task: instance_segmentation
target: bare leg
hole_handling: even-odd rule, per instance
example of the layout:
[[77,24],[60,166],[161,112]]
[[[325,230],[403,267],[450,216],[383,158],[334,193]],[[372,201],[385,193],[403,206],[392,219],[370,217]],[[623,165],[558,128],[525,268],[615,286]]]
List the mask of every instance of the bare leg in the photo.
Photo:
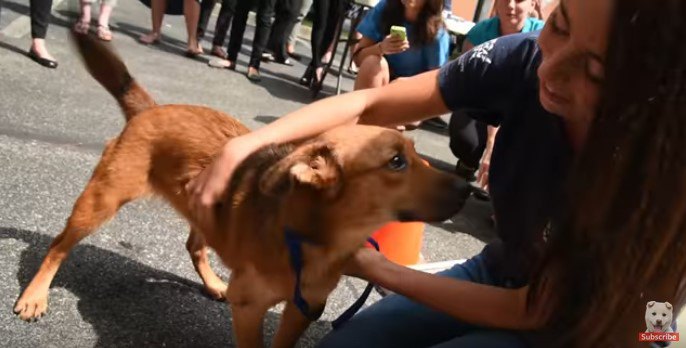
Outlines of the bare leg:
[[145,44],[151,44],[155,43],[159,41],[161,36],[161,28],[164,16],[164,12],[167,4],[167,0],[151,0],[152,31],[148,34],[141,36],[139,40]]
[[197,29],[200,13],[201,8],[199,2],[195,0],[184,0],[184,15],[187,29],[188,39],[188,44],[187,51],[197,53],[203,53],[199,43],[197,39]]
[[100,26],[107,27],[109,26],[109,21],[111,14],[113,10],[113,7],[105,2],[103,2],[100,8],[98,23]]
[[91,2],[81,1],[81,13],[80,22],[85,23],[90,23],[91,19],[91,15],[92,7]]
[[356,90],[380,87],[386,85],[390,82],[390,70],[387,62],[383,57],[373,56],[367,56],[362,62],[359,68],[357,77],[355,81],[354,88]]
[[199,233],[192,229],[191,230],[187,242],[186,247],[191,256],[192,261],[195,269],[201,278],[205,287],[206,292],[215,299],[220,300],[225,299],[227,286],[213,271],[210,266],[208,257],[206,244],[203,236]]
[[105,41],[111,41],[113,37],[112,33],[109,27],[109,20],[113,7],[105,2],[103,2],[100,8],[100,12],[98,21],[97,34],[98,38]]

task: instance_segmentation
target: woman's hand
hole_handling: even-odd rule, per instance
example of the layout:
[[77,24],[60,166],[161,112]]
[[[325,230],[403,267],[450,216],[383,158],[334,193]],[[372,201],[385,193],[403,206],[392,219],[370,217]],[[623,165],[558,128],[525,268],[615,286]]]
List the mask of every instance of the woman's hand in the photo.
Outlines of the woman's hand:
[[483,190],[488,191],[489,178],[490,162],[490,152],[487,158],[485,155],[480,164],[480,165],[476,182]]
[[226,192],[227,187],[233,173],[240,163],[254,151],[258,148],[240,137],[231,140],[226,144],[217,158],[196,177],[191,180],[186,186],[186,192],[190,195],[189,206],[197,221],[202,226],[212,226],[215,222],[215,218],[212,207],[217,203]]
[[367,247],[363,247],[355,253],[355,255],[349,260],[344,269],[344,274],[355,277],[374,282],[375,274],[377,274],[381,266],[389,262],[384,255],[374,249]]
[[392,35],[388,35],[378,44],[380,49],[381,55],[386,55],[395,54],[403,52],[409,48],[409,43],[408,41],[397,36]]
[[491,157],[493,148],[495,141],[496,135],[499,128],[498,127],[488,126],[487,131],[487,142],[486,147],[483,154],[478,172],[478,175],[476,183],[484,190],[488,191],[489,178],[490,162]]

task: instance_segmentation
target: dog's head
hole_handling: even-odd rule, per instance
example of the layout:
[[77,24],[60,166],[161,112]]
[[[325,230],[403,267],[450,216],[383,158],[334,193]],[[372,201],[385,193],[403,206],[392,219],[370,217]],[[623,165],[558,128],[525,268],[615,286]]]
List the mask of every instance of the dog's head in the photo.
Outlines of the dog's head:
[[336,128],[300,146],[261,174],[260,188],[263,193],[270,195],[286,195],[304,191],[316,193],[323,203],[317,208],[329,210],[327,216],[336,215],[345,219],[352,224],[361,222],[366,225],[381,224],[391,221],[424,221],[428,222],[443,221],[460,211],[471,191],[471,186],[459,177],[441,172],[428,166],[416,153],[412,142],[394,130],[378,127],[357,125]]
[[646,306],[645,318],[648,331],[655,332],[664,332],[669,329],[672,321],[673,313],[673,306],[668,302],[663,302],[649,301]]

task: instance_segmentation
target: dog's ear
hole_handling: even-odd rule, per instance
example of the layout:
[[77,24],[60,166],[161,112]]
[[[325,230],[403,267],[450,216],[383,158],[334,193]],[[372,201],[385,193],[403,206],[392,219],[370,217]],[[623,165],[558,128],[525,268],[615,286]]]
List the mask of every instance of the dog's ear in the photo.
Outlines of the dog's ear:
[[666,302],[664,303],[667,309],[672,310],[672,305],[668,302]]
[[647,308],[652,308],[655,304],[657,302],[653,301],[651,301],[647,303]]
[[341,168],[336,158],[331,144],[322,142],[314,142],[316,143],[307,144],[300,147],[268,169],[262,176],[260,180],[259,185],[261,192],[268,195],[280,195],[289,191],[297,184],[307,185],[316,189],[326,189],[336,187],[339,183],[341,172]]

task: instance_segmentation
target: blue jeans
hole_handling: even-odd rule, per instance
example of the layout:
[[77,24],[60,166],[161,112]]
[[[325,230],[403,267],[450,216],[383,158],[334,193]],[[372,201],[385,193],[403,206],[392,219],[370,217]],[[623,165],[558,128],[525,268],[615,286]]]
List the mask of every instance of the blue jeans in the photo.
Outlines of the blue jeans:
[[[520,333],[513,331],[491,329],[468,324],[414,302],[400,295],[391,295],[386,297],[359,313],[337,330],[331,332],[320,342],[319,347],[326,348],[363,348],[367,347],[382,348],[423,347],[446,348],[469,348],[473,347],[486,348],[524,348],[528,346]],[[482,253],[437,275],[483,284],[499,286],[501,284],[495,284],[485,266]]]

